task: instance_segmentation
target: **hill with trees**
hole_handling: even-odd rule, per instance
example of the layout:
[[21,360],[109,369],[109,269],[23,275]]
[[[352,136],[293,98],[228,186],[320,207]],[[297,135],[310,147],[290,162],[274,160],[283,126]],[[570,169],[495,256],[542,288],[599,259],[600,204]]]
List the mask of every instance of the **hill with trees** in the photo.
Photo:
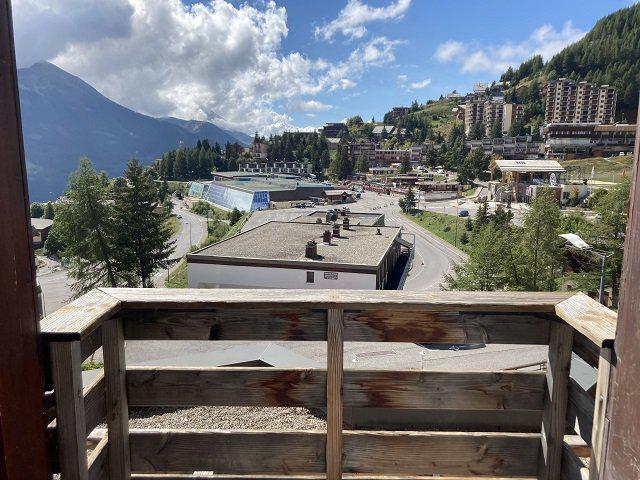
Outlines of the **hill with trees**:
[[501,77],[501,81],[511,81],[511,92],[521,92],[535,80],[541,87],[548,80],[566,77],[578,81],[586,81],[598,84],[608,84],[616,86],[618,98],[616,118],[621,121],[636,122],[640,80],[640,3],[613,13],[599,20],[589,33],[579,41],[567,47],[553,57],[545,64],[540,56],[536,56],[524,62],[516,69],[509,68]]

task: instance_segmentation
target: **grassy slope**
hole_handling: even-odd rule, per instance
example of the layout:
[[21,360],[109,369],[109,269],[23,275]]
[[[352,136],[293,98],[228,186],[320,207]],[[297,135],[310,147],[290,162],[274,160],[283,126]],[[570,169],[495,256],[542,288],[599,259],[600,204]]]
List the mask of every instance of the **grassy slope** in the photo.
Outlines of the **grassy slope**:
[[562,166],[566,168],[571,167],[580,167],[584,175],[591,179],[591,172],[593,167],[595,167],[595,172],[594,179],[607,182],[617,182],[624,171],[625,176],[631,174],[633,162],[633,157],[629,155],[628,156],[605,158],[600,157],[561,161]]
[[[453,246],[456,244],[455,238],[456,226],[457,219],[457,248],[466,251],[467,246],[462,244],[460,240],[465,229],[466,218],[459,218],[454,216],[436,212],[422,211],[415,214],[406,214],[407,217],[420,226],[439,237]],[[470,232],[467,232],[467,237],[470,237]]]

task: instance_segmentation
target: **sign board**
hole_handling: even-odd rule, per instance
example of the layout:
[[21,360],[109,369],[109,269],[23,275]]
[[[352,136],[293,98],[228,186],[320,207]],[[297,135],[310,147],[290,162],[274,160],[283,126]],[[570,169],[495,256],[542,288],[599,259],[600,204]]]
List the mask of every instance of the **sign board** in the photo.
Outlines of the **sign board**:
[[338,272],[324,272],[324,279],[333,280],[338,280]]

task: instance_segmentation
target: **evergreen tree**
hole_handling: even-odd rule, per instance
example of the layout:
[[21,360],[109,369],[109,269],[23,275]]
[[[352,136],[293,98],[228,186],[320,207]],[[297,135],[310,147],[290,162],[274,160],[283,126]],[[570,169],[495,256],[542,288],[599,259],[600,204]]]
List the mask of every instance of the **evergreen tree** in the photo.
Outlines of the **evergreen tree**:
[[129,286],[153,287],[152,276],[157,269],[167,268],[169,256],[174,251],[174,242],[170,240],[172,232],[166,223],[169,213],[163,208],[159,208],[158,193],[155,183],[137,160],[133,159],[129,163],[124,176],[126,183],[114,189],[114,211],[116,259],[118,270],[126,273],[126,281]]
[[469,134],[469,138],[473,140],[478,140],[482,139],[485,135],[485,127],[483,123],[479,122],[478,122],[474,124],[473,124],[470,130]]
[[229,213],[229,221],[230,225],[234,225],[240,220],[242,216],[242,212],[238,210],[238,209],[234,207],[234,209],[230,212]]
[[490,137],[495,138],[502,138],[502,123],[498,120],[496,120],[493,124],[491,128]]
[[416,208],[416,199],[415,195],[411,186],[410,185],[404,197],[399,200],[399,206],[405,213],[409,213]]
[[45,205],[43,218],[53,220],[55,215],[54,209],[52,204],[50,201]]
[[360,155],[356,158],[355,167],[355,171],[361,173],[367,173],[369,170],[370,166],[368,158],[362,155]]
[[405,174],[410,173],[412,169],[409,158],[404,158],[402,159],[399,171],[401,174]]
[[33,218],[40,218],[42,217],[44,213],[44,209],[41,203],[33,202],[35,203],[31,203],[30,208],[30,216]]
[[72,289],[76,295],[80,295],[94,288],[101,286],[117,287],[123,282],[116,266],[116,250],[113,245],[113,235],[117,230],[112,218],[112,206],[108,201],[108,179],[106,174],[97,174],[88,158],[82,158],[78,170],[71,175],[65,195],[69,202],[58,209],[56,221],[56,230],[61,244],[65,246],[63,257],[68,263],[69,276],[72,280]]
[[181,148],[176,152],[175,157],[175,161],[173,167],[173,178],[176,180],[184,180],[187,178],[188,170],[188,165],[185,150]]

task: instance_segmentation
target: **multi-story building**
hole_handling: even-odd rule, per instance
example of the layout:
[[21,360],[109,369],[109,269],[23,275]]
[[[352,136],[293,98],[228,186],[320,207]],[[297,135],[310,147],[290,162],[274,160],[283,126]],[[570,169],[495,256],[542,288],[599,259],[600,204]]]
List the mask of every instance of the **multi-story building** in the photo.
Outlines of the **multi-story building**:
[[410,111],[410,107],[393,107],[391,113],[392,118],[398,118],[402,116],[407,115]]
[[267,157],[268,147],[268,142],[260,140],[256,141],[254,140],[250,148],[250,152],[255,161],[266,161]]
[[406,159],[411,161],[411,150],[391,149],[376,149],[374,161],[377,166],[385,166],[394,163],[400,163]]
[[593,123],[610,124],[614,122],[617,96],[614,87],[607,85],[598,86],[584,81],[578,83],[566,78],[562,78],[548,82],[545,88],[546,105],[545,114],[545,120],[546,124],[555,123]]
[[467,95],[465,103],[464,115],[465,127],[465,133],[469,134],[474,124],[483,122],[484,118],[484,105],[486,101],[485,97],[482,95]]
[[636,135],[636,125],[630,124],[619,124],[605,125],[594,123],[551,123],[544,128],[545,144],[545,155],[550,158],[571,158],[578,157],[619,155],[620,153],[629,154],[633,152]]
[[505,103],[503,107],[502,128],[503,134],[507,134],[511,128],[512,124],[518,120],[522,119],[524,115],[524,104]]
[[348,131],[346,124],[342,123],[326,123],[324,127],[321,130],[321,134],[328,138],[336,138],[340,137],[342,133],[347,133]]
[[312,165],[300,162],[272,162],[270,163],[257,161],[259,162],[243,162],[239,163],[239,172],[257,173],[278,174],[308,175],[311,171]]
[[393,125],[375,125],[372,131],[372,135],[378,140],[383,140],[390,137],[396,137],[401,140],[406,136],[406,129],[402,128],[398,128]]
[[518,160],[519,159],[535,159],[540,157],[543,152],[543,142],[535,140],[530,134],[526,136],[494,138],[485,138],[481,140],[470,140],[464,143],[466,148],[472,150],[478,148],[482,148],[485,154],[498,156],[502,158]]
[[447,94],[446,98],[449,100],[454,100],[458,101],[464,98],[464,95],[461,94],[456,91],[458,90],[453,90],[453,91]]
[[504,100],[504,96],[497,99],[493,99],[485,101],[483,108],[483,117],[482,122],[485,127],[485,133],[489,136],[493,126],[497,121],[501,127],[503,122]]
[[348,144],[348,152],[351,157],[356,158],[361,157],[365,158],[370,161],[374,161],[375,157],[376,143],[371,141],[355,140]]

